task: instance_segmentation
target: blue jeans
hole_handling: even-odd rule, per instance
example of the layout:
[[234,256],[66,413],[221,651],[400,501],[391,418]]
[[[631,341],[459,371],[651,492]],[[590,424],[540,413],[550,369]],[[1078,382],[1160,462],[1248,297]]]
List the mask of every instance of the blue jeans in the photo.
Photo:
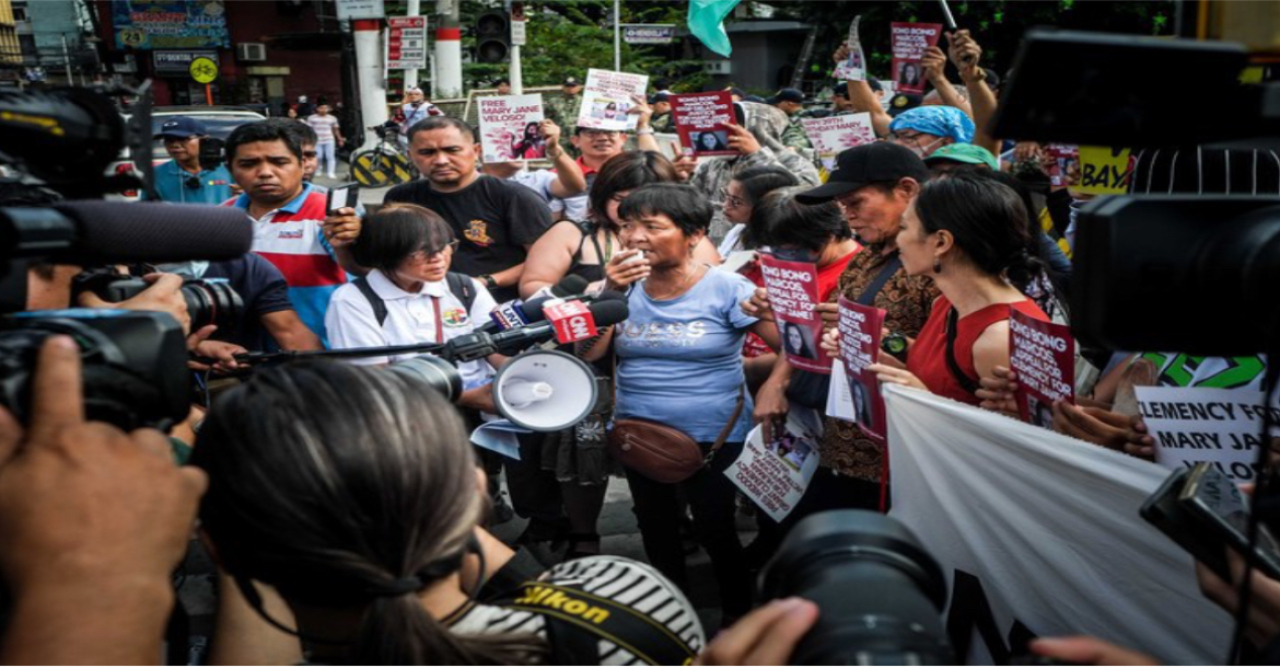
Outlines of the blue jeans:
[[332,176],[336,173],[337,163],[335,152],[336,148],[336,142],[323,142],[317,144],[318,173],[325,173]]

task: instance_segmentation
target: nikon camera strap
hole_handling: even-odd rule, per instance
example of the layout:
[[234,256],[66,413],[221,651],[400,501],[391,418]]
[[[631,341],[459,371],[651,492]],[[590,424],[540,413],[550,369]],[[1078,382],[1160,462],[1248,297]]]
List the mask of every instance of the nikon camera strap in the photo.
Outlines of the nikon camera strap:
[[[697,653],[675,633],[659,622],[627,605],[591,594],[575,587],[535,581],[525,583],[505,601],[493,603],[508,609],[522,610],[545,616],[554,654],[562,654],[553,649],[569,650],[570,656],[560,656],[559,661],[580,665],[598,665],[598,652],[586,651],[586,645],[598,646],[598,640],[605,640],[627,651],[649,665],[690,665]],[[580,641],[586,637],[590,642],[576,642],[574,635]]]

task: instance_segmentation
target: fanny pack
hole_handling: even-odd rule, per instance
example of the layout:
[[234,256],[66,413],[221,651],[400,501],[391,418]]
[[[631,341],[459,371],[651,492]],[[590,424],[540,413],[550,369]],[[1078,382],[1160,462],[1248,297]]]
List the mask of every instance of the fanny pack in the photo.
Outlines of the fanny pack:
[[693,476],[710,462],[729,437],[741,414],[744,404],[744,389],[740,387],[736,405],[730,418],[705,456],[701,448],[693,438],[681,430],[663,423],[641,418],[616,419],[607,439],[609,452],[617,461],[655,481],[665,483],[679,483]]

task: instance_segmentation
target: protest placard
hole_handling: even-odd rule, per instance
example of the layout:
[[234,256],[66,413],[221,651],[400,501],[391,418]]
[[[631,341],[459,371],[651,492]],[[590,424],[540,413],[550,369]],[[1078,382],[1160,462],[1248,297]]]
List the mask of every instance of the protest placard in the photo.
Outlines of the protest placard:
[[897,91],[903,93],[924,93],[926,80],[921,62],[924,54],[928,47],[937,45],[943,28],[941,24],[925,23],[903,23],[893,22],[891,26],[892,73],[893,79],[897,84]]
[[760,264],[764,282],[782,339],[783,348],[789,363],[795,368],[822,374],[830,374],[831,359],[819,345],[822,329],[821,317],[814,309],[819,300],[816,265],[812,263],[784,261],[767,254],[760,254]]
[[1201,462],[1210,462],[1229,478],[1238,483],[1255,482],[1257,450],[1261,443],[1261,424],[1266,411],[1271,411],[1273,424],[1280,425],[1280,407],[1264,407],[1264,394],[1258,390],[1191,387],[1139,387],[1134,388],[1138,401],[1139,413],[1155,442],[1156,462],[1170,469],[1190,468]]
[[865,306],[841,296],[838,305],[838,329],[840,337],[840,350],[846,377],[849,387],[855,422],[870,436],[883,439],[885,434],[885,408],[876,374],[867,368],[878,360],[885,311],[871,306]]
[[627,114],[634,104],[633,97],[645,97],[649,76],[596,69],[589,69],[577,122],[577,127],[606,130],[623,131],[635,129],[637,122],[636,114]]
[[673,120],[682,145],[694,156],[737,156],[737,151],[729,147],[727,125],[734,122],[733,102],[730,91],[717,91],[704,93],[669,95]]
[[1049,160],[1045,170],[1050,179],[1051,186],[1060,187],[1068,185],[1068,180],[1072,173],[1079,171],[1079,149],[1076,145],[1060,144],[1047,144],[1044,148]]
[[1046,428],[1052,428],[1052,404],[1060,399],[1074,404],[1074,365],[1075,345],[1068,326],[1044,321],[1013,309],[1009,320],[1010,334],[1009,341],[1010,367],[1017,375],[1017,390],[1015,394],[1021,417],[1024,421]]
[[483,160],[487,162],[495,162],[545,158],[546,145],[539,126],[544,117],[541,96],[537,94],[530,95],[483,97],[479,99],[479,115]]
[[866,77],[866,66],[864,53],[860,42],[859,31],[860,16],[856,16],[849,28],[847,39],[847,44],[849,51],[848,56],[837,64],[832,76],[837,80],[846,81],[852,80],[857,81],[864,81]]
[[737,460],[726,469],[725,474],[740,490],[776,522],[784,519],[801,499],[819,464],[819,440],[822,434],[821,422],[816,410],[794,407],[788,414],[784,429],[775,428],[774,439],[767,444],[764,440],[762,426],[756,426],[747,436],[742,453]]
[[1080,183],[1077,189],[1082,193],[1098,195],[1115,194],[1123,194],[1128,191],[1129,179],[1133,168],[1131,150],[1126,148],[1079,146],[1079,157],[1081,174]]
[[827,171],[834,169],[836,156],[843,150],[876,141],[876,137],[869,113],[860,113],[820,118],[801,118],[800,123]]

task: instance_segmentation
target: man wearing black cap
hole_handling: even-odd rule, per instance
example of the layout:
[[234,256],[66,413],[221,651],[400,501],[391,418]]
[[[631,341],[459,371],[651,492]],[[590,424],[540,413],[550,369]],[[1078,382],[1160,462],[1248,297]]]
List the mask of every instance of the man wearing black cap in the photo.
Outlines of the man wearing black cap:
[[[840,296],[886,310],[885,326],[893,335],[914,338],[922,328],[939,293],[928,276],[908,276],[899,261],[896,241],[902,216],[930,174],[922,160],[906,148],[887,142],[877,142],[842,151],[826,183],[796,196],[801,203],[812,204],[837,201],[849,225],[865,248],[852,257],[828,303],[817,305],[827,328],[835,327],[836,302]],[[804,497],[788,517],[785,527],[815,512],[843,508],[877,508],[880,496],[879,479],[883,465],[884,444],[872,439],[850,423],[828,417],[820,451],[820,465]],[[757,397],[755,416],[762,423],[786,414],[786,393],[792,370],[781,355],[769,379],[763,384]],[[757,309],[767,303],[759,293],[750,305]]]
[[546,116],[556,122],[562,129],[562,137],[569,137],[575,134],[577,118],[580,110],[582,85],[580,80],[576,77],[570,76],[562,81],[562,93],[558,95],[549,95],[546,99],[545,110]]
[[219,205],[232,197],[232,178],[222,162],[212,169],[203,169],[199,161],[201,139],[207,136],[205,126],[193,118],[178,116],[165,121],[155,139],[162,139],[166,151],[172,159],[155,168],[155,189],[161,200],[176,203]]
[[783,132],[781,140],[784,145],[795,149],[801,152],[812,152],[812,146],[803,127],[799,122],[799,115],[803,109],[804,95],[800,90],[792,88],[783,88],[768,101],[788,115],[789,127]]
[[672,133],[676,131],[669,101],[669,94],[664,91],[660,91],[650,96],[648,101],[653,110],[653,114],[650,120],[650,126],[656,133]]

